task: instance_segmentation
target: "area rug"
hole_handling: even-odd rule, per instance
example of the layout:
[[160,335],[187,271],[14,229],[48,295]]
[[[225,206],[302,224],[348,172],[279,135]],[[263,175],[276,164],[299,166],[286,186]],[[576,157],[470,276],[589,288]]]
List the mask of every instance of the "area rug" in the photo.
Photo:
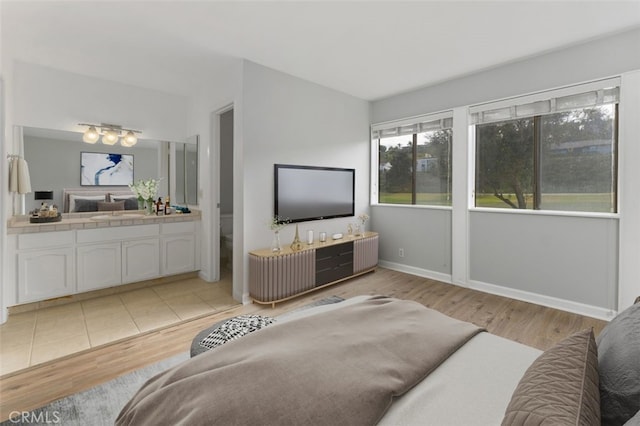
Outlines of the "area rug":
[[44,425],[59,424],[67,426],[91,426],[113,425],[121,409],[148,379],[189,358],[188,351],[169,358],[117,378],[87,390],[53,402],[45,406],[27,413],[16,412],[17,418],[0,423],[1,426],[17,425]]
[[[43,425],[59,424],[67,426],[100,426],[113,425],[117,416],[122,408],[148,379],[190,358],[188,351],[119,377],[90,389],[53,402],[45,406],[27,413],[14,413],[19,417],[0,423],[0,426],[21,425]],[[296,309],[296,311],[322,305],[340,302],[343,298],[336,296],[331,296]]]

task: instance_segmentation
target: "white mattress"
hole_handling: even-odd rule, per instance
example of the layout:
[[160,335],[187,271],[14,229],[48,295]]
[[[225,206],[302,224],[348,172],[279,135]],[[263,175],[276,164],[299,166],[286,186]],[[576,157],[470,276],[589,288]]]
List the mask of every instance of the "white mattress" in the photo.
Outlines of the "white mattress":
[[[426,378],[410,391],[396,400],[378,424],[383,425],[406,426],[421,425],[447,426],[452,425],[479,426],[500,425],[506,408],[513,392],[520,379],[528,367],[542,352],[536,349],[484,332],[475,336]],[[289,320],[327,311],[368,298],[371,296],[357,296],[336,304],[325,305],[282,315],[273,326]]]

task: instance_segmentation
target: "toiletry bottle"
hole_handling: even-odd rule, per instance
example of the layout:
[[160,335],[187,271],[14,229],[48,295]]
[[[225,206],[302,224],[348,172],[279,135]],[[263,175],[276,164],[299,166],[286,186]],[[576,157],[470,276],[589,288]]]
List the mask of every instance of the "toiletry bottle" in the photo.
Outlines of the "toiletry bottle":
[[164,206],[164,214],[167,215],[171,213],[170,200],[170,199],[167,195],[166,200]]
[[163,205],[161,197],[159,197],[156,203],[156,215],[162,215],[163,213]]

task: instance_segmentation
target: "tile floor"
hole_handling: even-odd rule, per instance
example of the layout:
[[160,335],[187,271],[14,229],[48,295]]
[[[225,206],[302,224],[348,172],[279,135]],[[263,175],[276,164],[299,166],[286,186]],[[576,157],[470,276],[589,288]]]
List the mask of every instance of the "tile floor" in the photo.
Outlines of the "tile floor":
[[208,283],[198,278],[192,278],[121,293],[10,315],[8,321],[0,326],[0,376],[5,374],[67,355],[182,321],[229,308],[239,303],[232,298],[232,284],[230,275],[215,283]]

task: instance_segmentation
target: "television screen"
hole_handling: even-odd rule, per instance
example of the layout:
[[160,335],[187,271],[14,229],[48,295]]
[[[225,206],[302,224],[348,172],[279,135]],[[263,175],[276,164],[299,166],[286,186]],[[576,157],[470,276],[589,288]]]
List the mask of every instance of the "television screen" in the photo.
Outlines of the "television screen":
[[292,222],[298,222],[321,219],[354,216],[355,192],[355,169],[274,164],[275,197],[274,204],[274,213],[278,218]]
[[81,152],[81,186],[125,186],[133,183],[134,175],[134,171],[133,154],[128,154]]

